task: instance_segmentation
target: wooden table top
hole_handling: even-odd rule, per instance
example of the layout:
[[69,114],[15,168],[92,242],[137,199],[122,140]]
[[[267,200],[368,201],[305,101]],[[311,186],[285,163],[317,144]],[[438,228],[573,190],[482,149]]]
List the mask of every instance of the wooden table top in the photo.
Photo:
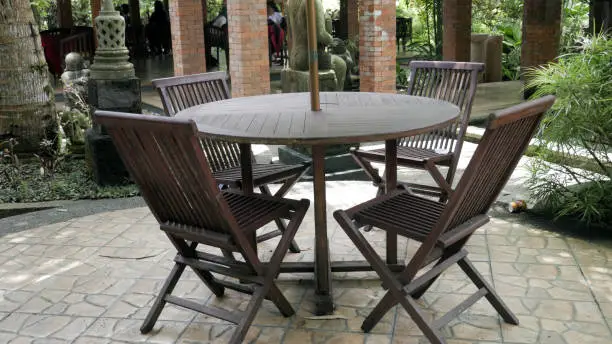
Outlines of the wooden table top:
[[277,144],[282,145],[292,144],[319,145],[380,141],[419,134],[448,124],[458,117],[460,109],[451,103],[429,98],[392,94],[356,92],[324,92],[320,94],[322,112],[314,112],[310,110],[310,93],[291,93],[237,98],[196,106],[177,113],[176,117],[191,118],[196,122],[199,131],[202,136],[243,143]]

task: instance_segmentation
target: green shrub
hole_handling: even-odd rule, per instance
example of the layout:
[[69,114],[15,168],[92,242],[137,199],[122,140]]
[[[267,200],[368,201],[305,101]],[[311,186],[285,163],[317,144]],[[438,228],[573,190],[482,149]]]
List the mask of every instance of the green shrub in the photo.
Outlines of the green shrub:
[[[543,121],[539,137],[542,146],[556,151],[563,159],[556,164],[548,163],[550,150],[544,148],[531,165],[532,175],[529,184],[534,195],[546,209],[554,211],[557,216],[574,216],[587,223],[612,227],[612,40],[604,36],[584,39],[579,52],[561,56],[558,61],[542,67],[529,70],[526,75],[528,81],[526,88],[534,90],[533,99],[548,94],[557,95],[557,101]],[[589,168],[572,168],[570,162],[577,156],[587,157],[590,163]]]
[[0,163],[0,203],[25,202],[34,202],[58,200],[94,199],[109,198],[118,198],[135,196],[139,194],[137,186],[133,184],[128,184],[120,186],[99,187],[91,178],[84,160],[64,160],[55,170],[53,174],[44,173],[42,164],[36,160],[22,161],[18,167],[9,162]]

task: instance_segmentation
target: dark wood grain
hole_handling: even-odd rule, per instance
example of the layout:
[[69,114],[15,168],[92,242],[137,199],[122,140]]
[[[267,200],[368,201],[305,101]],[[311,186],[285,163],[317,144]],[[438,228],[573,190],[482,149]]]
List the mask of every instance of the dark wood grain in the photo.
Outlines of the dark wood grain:
[[[195,124],[191,121],[165,117],[97,111],[95,115],[96,122],[106,128],[125,165],[163,231],[177,251],[173,269],[161,289],[141,327],[142,334],[150,333],[166,304],[170,303],[238,324],[228,343],[241,344],[264,299],[268,299],[276,305],[280,313],[286,317],[293,315],[294,311],[275,283],[282,262],[309,207],[309,201],[304,199],[299,201],[266,195],[224,191],[220,190],[200,141],[196,134]],[[252,295],[245,309],[228,311],[171,295],[186,267],[190,267],[203,283],[218,297],[224,296],[225,287]],[[249,236],[268,223],[281,218],[289,221],[268,263],[264,265],[259,258]],[[199,244],[215,247],[242,255],[241,261],[197,250]],[[232,282],[229,278],[252,282],[247,286]],[[212,273],[226,276],[221,278]]]
[[[324,161],[325,146],[331,144],[389,140],[396,148],[396,138],[420,134],[454,123],[460,112],[460,108],[445,101],[422,97],[388,94],[366,93],[348,93],[321,93],[321,111],[311,111],[309,93],[295,93],[239,98],[215,102],[188,108],[177,113],[177,117],[193,119],[196,123],[201,138],[205,140],[217,139],[248,144],[252,143],[271,144],[301,144],[313,146],[314,207],[315,219],[315,271],[317,303],[315,312],[320,315],[333,313],[330,258],[327,234]],[[387,262],[394,265],[397,261],[397,236],[391,233],[387,239]],[[390,149],[392,157],[388,162],[390,170],[396,171],[395,149]],[[388,176],[387,185],[395,185],[396,176],[394,172]]]
[[[225,187],[234,188],[244,187],[245,193],[253,193],[253,187],[259,188],[261,192],[272,195],[267,184],[274,182],[283,182],[283,185],[275,195],[282,196],[304,175],[309,167],[308,164],[292,165],[278,164],[254,164],[254,158],[251,153],[250,144],[239,144],[235,142],[228,142],[207,137],[201,139],[202,146],[216,180]],[[167,116],[175,116],[177,112],[191,107],[222,100],[229,99],[231,95],[228,85],[228,75],[224,72],[212,72],[183,76],[179,76],[152,80],[152,84],[157,88]],[[238,127],[250,126],[254,116],[246,116],[241,118],[237,118],[234,124]],[[275,220],[279,230],[277,234],[285,230],[285,223],[281,220]],[[253,244],[275,236],[270,234],[251,240]],[[299,246],[293,241],[290,248],[292,252],[300,252]],[[241,174],[236,172],[240,170],[245,171]],[[231,255],[226,251],[227,257]],[[253,168],[256,173],[254,177]]]
[[[369,332],[393,306],[399,303],[432,344],[446,344],[440,329],[484,296],[507,324],[518,324],[518,320],[494,289],[476,269],[467,257],[466,245],[473,233],[489,221],[487,213],[514,171],[545,113],[556,101],[552,95],[501,111],[492,116],[485,133],[459,183],[447,202],[436,201],[416,195],[410,190],[394,190],[346,210],[336,210],[333,215],[342,228],[379,275],[388,291],[365,319],[361,327],[364,332]],[[437,320],[432,321],[424,316],[420,306],[416,302],[433,284],[443,272],[457,263],[476,287],[477,291]],[[403,236],[421,243],[401,273],[396,273],[391,270],[358,229],[364,225],[372,225],[382,230]],[[387,149],[394,148],[390,144]]]
[[445,101],[413,96],[357,92],[331,93],[321,93],[321,111],[317,112],[310,111],[309,93],[291,93],[229,99],[188,108],[177,113],[177,117],[194,119],[202,136],[245,143],[278,144],[330,144],[378,141],[420,134],[453,122],[459,114],[460,108]]

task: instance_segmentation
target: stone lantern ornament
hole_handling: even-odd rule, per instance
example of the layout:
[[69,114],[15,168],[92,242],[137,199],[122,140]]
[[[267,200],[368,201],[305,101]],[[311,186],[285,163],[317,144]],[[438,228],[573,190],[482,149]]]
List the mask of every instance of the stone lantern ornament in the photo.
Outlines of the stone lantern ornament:
[[[90,68],[90,80],[88,86],[88,99],[92,113],[96,110],[103,110],[133,113],[142,113],[141,90],[140,80],[136,77],[133,64],[129,62],[129,52],[125,45],[125,21],[119,12],[114,9],[112,0],[103,0],[100,15],[95,18],[96,34],[98,45],[94,58],[94,62]],[[129,176],[110,138],[103,127],[95,125],[87,132],[87,156],[94,179],[100,185],[114,185],[125,183]]]
[[122,80],[135,78],[135,74],[133,64],[129,62],[129,52],[125,45],[125,29],[126,25],[124,19],[119,12],[114,9],[112,0],[104,0],[102,6],[101,11],[99,16],[95,18],[96,33],[98,44],[95,55],[93,64],[90,69],[92,79],[109,80]]

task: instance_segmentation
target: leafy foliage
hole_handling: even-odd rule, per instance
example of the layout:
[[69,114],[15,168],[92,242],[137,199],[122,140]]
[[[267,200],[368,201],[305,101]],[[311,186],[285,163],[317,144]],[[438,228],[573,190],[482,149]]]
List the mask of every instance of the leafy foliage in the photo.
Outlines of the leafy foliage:
[[15,169],[12,165],[0,163],[0,176],[10,176],[10,178],[0,178],[0,203],[17,202],[35,202],[57,200],[67,200],[113,198],[129,197],[138,195],[139,191],[135,185],[129,184],[113,187],[101,187],[94,183],[91,178],[84,160],[66,160],[56,167],[54,175],[41,174],[41,166],[37,161],[23,162],[20,169]]
[[547,94],[557,95],[557,102],[543,122],[539,139],[543,147],[552,149],[569,161],[578,156],[590,158],[595,168],[585,169],[574,168],[562,161],[557,164],[548,163],[549,150],[543,149],[532,165],[532,177],[529,184],[535,197],[559,216],[575,216],[589,224],[601,224],[612,227],[612,40],[604,35],[591,38],[584,38],[579,52],[564,55],[555,63],[528,71],[527,76],[529,81],[526,87],[535,90],[534,98]]

